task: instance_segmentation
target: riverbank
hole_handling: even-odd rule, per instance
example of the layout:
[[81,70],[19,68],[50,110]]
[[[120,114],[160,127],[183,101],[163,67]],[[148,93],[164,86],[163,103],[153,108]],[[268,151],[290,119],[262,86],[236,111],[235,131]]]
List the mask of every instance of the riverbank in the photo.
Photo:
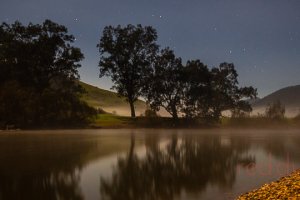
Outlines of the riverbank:
[[237,198],[237,200],[242,200],[263,199],[296,199],[300,199],[300,170],[298,170],[285,177],[283,177],[277,181],[267,184],[264,185],[260,188],[244,194]]
[[180,118],[175,121],[169,117],[147,117],[141,116],[134,118],[107,113],[102,114],[98,114],[93,118],[86,124],[77,124],[62,126],[64,125],[42,126],[31,126],[27,127],[9,126],[0,126],[0,130],[28,130],[71,129],[124,129],[147,128],[164,128],[168,129],[179,128],[187,129],[191,128],[202,129],[208,129],[212,128],[223,129],[289,129],[300,129],[300,118],[286,118],[278,120],[274,120],[262,117],[252,117],[236,118],[222,117],[219,122],[210,122],[203,120],[195,120],[184,118]]
[[259,128],[263,129],[268,128],[280,128],[284,129],[289,128],[300,128],[300,118],[286,118],[278,120],[272,120],[267,118],[261,117],[237,118],[231,118],[225,117],[221,118],[220,122],[210,123],[204,121],[198,120],[192,120],[184,118],[180,118],[175,122],[172,118],[168,117],[138,117],[134,118],[106,113],[107,114],[98,114],[94,121],[90,125],[91,128],[238,128],[236,129],[245,128]]

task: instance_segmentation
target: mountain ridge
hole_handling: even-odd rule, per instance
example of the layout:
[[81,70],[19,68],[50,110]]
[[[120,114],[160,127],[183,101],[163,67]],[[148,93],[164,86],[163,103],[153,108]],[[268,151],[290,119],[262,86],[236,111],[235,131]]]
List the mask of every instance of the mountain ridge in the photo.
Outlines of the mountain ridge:
[[282,88],[266,96],[265,97],[253,102],[252,105],[255,114],[256,113],[260,113],[264,112],[266,107],[270,104],[274,102],[279,101],[285,106],[286,112],[286,116],[291,117],[295,116],[295,115],[299,114],[300,110],[300,85],[293,85],[295,86],[290,86]]

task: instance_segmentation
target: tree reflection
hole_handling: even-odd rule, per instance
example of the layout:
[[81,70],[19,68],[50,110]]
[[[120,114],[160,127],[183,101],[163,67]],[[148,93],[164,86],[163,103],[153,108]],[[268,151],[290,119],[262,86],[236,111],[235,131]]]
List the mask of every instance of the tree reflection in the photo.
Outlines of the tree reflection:
[[0,184],[0,200],[12,199],[16,200],[21,199],[41,199],[45,200],[66,199],[79,200],[83,199],[81,192],[79,188],[79,177],[77,173],[72,171],[68,172],[53,172],[55,173],[33,175],[31,174],[23,175],[14,177],[6,176],[2,174],[0,178],[1,179]]
[[300,160],[300,137],[298,134],[289,136],[277,134],[272,134],[274,135],[270,135],[262,145],[266,153],[270,154],[274,157],[281,161],[283,161],[288,162],[289,160],[299,162]]
[[0,200],[22,200],[26,199],[35,200],[79,200],[83,199],[79,184],[80,178],[80,169],[91,159],[90,152],[96,149],[96,144],[92,141],[83,141],[82,136],[72,135],[63,136],[57,135],[37,135],[31,136],[24,134],[17,137],[11,136],[1,136],[0,141]]
[[103,198],[112,200],[121,199],[127,200],[136,199],[173,199],[183,191],[195,193],[200,193],[209,184],[216,185],[222,187],[231,187],[235,180],[237,165],[247,166],[254,162],[254,158],[243,153],[248,149],[250,144],[243,140],[230,138],[229,143],[225,143],[218,136],[194,137],[184,136],[180,138],[176,135],[173,135],[167,145],[162,147],[157,136],[146,138],[146,155],[142,157],[137,155],[134,149],[134,138],[132,138],[131,146],[129,152],[125,158],[120,158],[112,173],[112,177],[108,179],[102,177],[100,191]]

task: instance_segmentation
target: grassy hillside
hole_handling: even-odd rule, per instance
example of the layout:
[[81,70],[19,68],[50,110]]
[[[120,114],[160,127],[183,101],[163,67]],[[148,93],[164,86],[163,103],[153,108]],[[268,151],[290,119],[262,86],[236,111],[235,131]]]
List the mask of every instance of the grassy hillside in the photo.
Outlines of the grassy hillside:
[[[80,85],[86,90],[86,94],[83,95],[82,99],[87,102],[90,106],[97,108],[101,108],[106,111],[112,113],[116,113],[116,114],[128,116],[130,113],[129,105],[125,100],[124,98],[119,97],[116,93],[106,90],[87,84],[83,82],[80,82]],[[146,105],[144,101],[138,100],[135,105],[136,105],[136,114],[139,115],[143,113],[146,107]]]
[[253,105],[254,110],[258,111],[263,112],[267,105],[279,100],[284,106],[285,104],[286,112],[287,116],[294,116],[299,113],[300,109],[300,85],[296,85],[298,86],[293,86],[284,88],[274,92],[259,100],[254,102],[252,105]]
[[[91,106],[97,108],[101,108],[107,112],[112,113],[116,113],[117,115],[130,116],[130,111],[128,103],[126,102],[124,98],[119,97],[116,93],[106,90],[87,84],[83,82],[79,82],[85,89],[87,93],[83,96],[83,100],[87,102]],[[254,109],[253,114],[264,113],[266,106],[270,103],[274,102],[278,100],[285,105],[286,109],[286,116],[291,117],[295,116],[295,115],[299,114],[300,110],[300,85],[296,85],[298,86],[293,86],[284,88],[277,91],[261,99],[258,99],[252,102],[251,102]],[[136,115],[138,116],[144,113],[146,106],[145,101],[138,100],[136,103]],[[163,109],[160,113],[161,116],[168,116]]]

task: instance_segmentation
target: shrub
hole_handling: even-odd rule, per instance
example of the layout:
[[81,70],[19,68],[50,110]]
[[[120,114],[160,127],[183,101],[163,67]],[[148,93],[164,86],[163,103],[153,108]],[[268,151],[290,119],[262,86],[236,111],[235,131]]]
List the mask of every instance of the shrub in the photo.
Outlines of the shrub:
[[265,114],[267,118],[274,119],[283,119],[285,114],[285,107],[280,101],[276,101],[271,104],[270,103],[266,109]]
[[157,112],[151,109],[146,109],[145,112],[145,117],[153,118],[154,117],[158,117],[157,113],[155,113]]

